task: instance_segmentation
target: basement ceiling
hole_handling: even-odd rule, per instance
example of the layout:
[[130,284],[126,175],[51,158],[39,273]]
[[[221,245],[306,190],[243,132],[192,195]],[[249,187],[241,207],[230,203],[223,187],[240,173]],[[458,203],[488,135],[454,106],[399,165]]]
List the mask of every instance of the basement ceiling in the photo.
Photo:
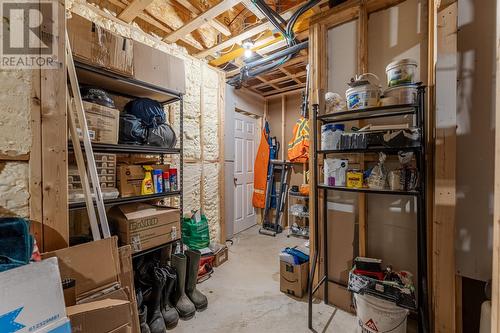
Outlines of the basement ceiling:
[[[176,43],[186,48],[189,53],[195,57],[207,59],[211,65],[225,71],[228,78],[238,75],[241,67],[245,65],[244,50],[242,46],[243,41],[251,40],[253,44],[251,61],[267,57],[285,48],[286,44],[281,36],[253,4],[251,0],[93,0],[95,4],[116,13],[118,18],[127,23],[133,22],[146,32],[155,34],[168,43]],[[303,89],[305,85],[307,59],[307,50],[302,50],[299,54],[277,69],[246,81],[242,87],[266,97]],[[322,0],[320,4],[302,15],[295,26],[294,30],[298,41],[307,40],[310,17],[328,8],[328,1]],[[267,1],[268,5],[286,18],[303,4],[305,0],[292,1],[284,0],[280,1]]]

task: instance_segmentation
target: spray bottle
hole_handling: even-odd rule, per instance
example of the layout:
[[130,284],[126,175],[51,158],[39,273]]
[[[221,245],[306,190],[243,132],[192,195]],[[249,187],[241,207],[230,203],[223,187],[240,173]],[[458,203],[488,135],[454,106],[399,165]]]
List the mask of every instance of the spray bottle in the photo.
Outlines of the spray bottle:
[[141,191],[141,195],[147,195],[154,194],[154,187],[153,183],[152,172],[153,168],[150,166],[143,166],[143,167],[145,171],[145,176],[142,182]]

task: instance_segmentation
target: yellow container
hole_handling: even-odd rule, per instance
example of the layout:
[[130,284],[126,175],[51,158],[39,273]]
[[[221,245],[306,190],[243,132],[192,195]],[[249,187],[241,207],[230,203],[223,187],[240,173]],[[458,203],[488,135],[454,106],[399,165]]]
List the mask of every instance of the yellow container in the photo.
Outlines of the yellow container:
[[348,188],[362,188],[363,186],[363,174],[361,171],[355,170],[351,170],[347,171],[347,177],[346,184]]

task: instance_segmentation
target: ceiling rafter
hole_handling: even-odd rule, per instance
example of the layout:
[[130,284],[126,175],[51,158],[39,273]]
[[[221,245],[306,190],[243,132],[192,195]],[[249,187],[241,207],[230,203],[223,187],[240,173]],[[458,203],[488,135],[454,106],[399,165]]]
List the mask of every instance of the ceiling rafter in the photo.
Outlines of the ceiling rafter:
[[[137,18],[141,19],[146,22],[150,24],[158,29],[162,30],[166,34],[170,33],[174,30],[162,21],[158,20],[150,15],[143,12],[138,15]],[[107,0],[111,3],[120,8],[124,10],[128,5],[119,0]],[[193,48],[200,51],[200,47],[185,38],[180,39],[188,45]]]
[[164,41],[172,43],[176,42],[176,41],[207,23],[212,20],[219,15],[228,10],[240,2],[240,0],[222,0],[221,2],[205,11],[199,15],[189,21],[166,37],[165,36]]
[[242,0],[242,4],[251,12],[260,20],[263,20],[265,17],[260,10],[256,7],[252,1],[253,0]]
[[251,87],[258,88],[262,87],[270,83],[278,83],[289,80],[291,79],[300,84],[303,83],[299,80],[293,80],[298,77],[302,77],[306,75],[306,71],[304,71],[294,74],[286,74],[288,75],[280,78],[278,78],[271,80],[267,80],[269,81],[260,84],[254,85]]
[[[231,36],[231,32],[227,26],[216,18],[208,22],[208,24],[226,36]],[[192,16],[195,16],[201,13],[201,10],[195,6],[188,0],[173,0],[173,1],[181,6],[191,12]]]
[[131,23],[140,13],[142,13],[145,8],[153,2],[153,0],[133,0],[117,17],[127,23]]

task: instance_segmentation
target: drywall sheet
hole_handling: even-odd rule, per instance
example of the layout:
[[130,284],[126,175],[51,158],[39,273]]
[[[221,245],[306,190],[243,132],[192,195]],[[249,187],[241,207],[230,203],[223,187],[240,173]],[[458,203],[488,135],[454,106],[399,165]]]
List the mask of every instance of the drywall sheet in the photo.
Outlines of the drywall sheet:
[[466,277],[485,281],[491,279],[492,247],[494,148],[495,76],[495,30],[496,14],[493,9],[497,3],[493,0],[458,0],[458,45],[457,138],[457,180],[456,231],[457,235],[456,250],[456,264],[458,274]]
[[328,77],[327,81],[328,87],[328,91],[338,93],[345,99],[345,91],[349,88],[347,84],[353,76],[357,74],[357,21],[352,21],[329,30],[328,33],[328,46],[327,51],[328,59],[327,63],[328,73]]

